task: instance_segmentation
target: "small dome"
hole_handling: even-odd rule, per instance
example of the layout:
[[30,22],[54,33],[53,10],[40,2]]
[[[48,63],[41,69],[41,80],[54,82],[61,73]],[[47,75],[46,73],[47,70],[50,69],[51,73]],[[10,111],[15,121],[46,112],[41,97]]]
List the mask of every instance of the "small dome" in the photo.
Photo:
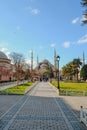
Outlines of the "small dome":
[[0,51],[0,59],[8,59],[8,58],[4,53]]
[[42,63],[47,64],[49,64],[49,61],[46,59],[45,58],[42,62]]

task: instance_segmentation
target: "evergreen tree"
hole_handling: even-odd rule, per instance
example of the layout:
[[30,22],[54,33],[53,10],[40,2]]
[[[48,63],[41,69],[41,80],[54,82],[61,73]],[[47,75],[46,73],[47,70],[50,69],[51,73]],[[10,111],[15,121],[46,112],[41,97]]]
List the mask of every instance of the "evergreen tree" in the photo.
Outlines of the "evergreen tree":
[[77,59],[73,59],[73,61],[72,61],[67,64],[65,65],[67,66],[62,67],[62,72],[63,76],[69,78],[67,79],[72,79],[74,75],[74,78],[76,75],[76,80],[78,80],[78,76],[80,65],[82,65],[82,63],[78,57]]
[[87,79],[87,64],[83,66],[80,73],[81,77],[85,80]]

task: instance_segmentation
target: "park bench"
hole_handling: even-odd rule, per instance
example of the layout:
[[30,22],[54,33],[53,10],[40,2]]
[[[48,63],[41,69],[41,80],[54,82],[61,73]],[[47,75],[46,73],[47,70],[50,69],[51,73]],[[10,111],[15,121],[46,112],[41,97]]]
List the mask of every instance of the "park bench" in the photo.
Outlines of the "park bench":
[[87,127],[87,108],[83,108],[83,106],[81,106],[80,115],[80,122],[84,123]]

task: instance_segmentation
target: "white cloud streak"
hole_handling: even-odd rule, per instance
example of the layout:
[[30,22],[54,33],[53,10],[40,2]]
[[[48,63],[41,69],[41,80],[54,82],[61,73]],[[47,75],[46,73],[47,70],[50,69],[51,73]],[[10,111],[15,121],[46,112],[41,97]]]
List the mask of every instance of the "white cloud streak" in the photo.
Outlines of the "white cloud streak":
[[82,44],[87,43],[87,34],[85,35],[78,40],[77,42],[78,44]]
[[76,18],[72,20],[72,24],[75,24],[80,20],[79,17],[76,17]]
[[72,45],[73,46],[77,44],[78,45],[82,44],[86,44],[87,42],[87,34],[82,37],[77,41],[71,42],[67,41],[62,44],[64,48],[68,48]]

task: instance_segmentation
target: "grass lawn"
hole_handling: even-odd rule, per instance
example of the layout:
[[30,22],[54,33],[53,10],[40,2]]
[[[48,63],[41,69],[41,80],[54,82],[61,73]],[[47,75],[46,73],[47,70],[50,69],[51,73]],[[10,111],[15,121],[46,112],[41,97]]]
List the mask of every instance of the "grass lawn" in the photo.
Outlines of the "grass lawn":
[[6,90],[2,90],[1,89],[0,94],[9,94],[7,95],[12,94],[10,95],[14,94],[17,94],[22,95],[20,94],[25,94],[25,90],[29,87],[34,84],[33,82],[29,82],[22,85],[19,85],[14,87],[5,89]]
[[[77,96],[85,95],[83,96],[87,95],[87,83],[83,83],[79,82],[81,83],[67,82],[60,82],[60,95],[77,95],[75,96],[79,95]],[[57,82],[52,82],[53,85],[57,87]]]

